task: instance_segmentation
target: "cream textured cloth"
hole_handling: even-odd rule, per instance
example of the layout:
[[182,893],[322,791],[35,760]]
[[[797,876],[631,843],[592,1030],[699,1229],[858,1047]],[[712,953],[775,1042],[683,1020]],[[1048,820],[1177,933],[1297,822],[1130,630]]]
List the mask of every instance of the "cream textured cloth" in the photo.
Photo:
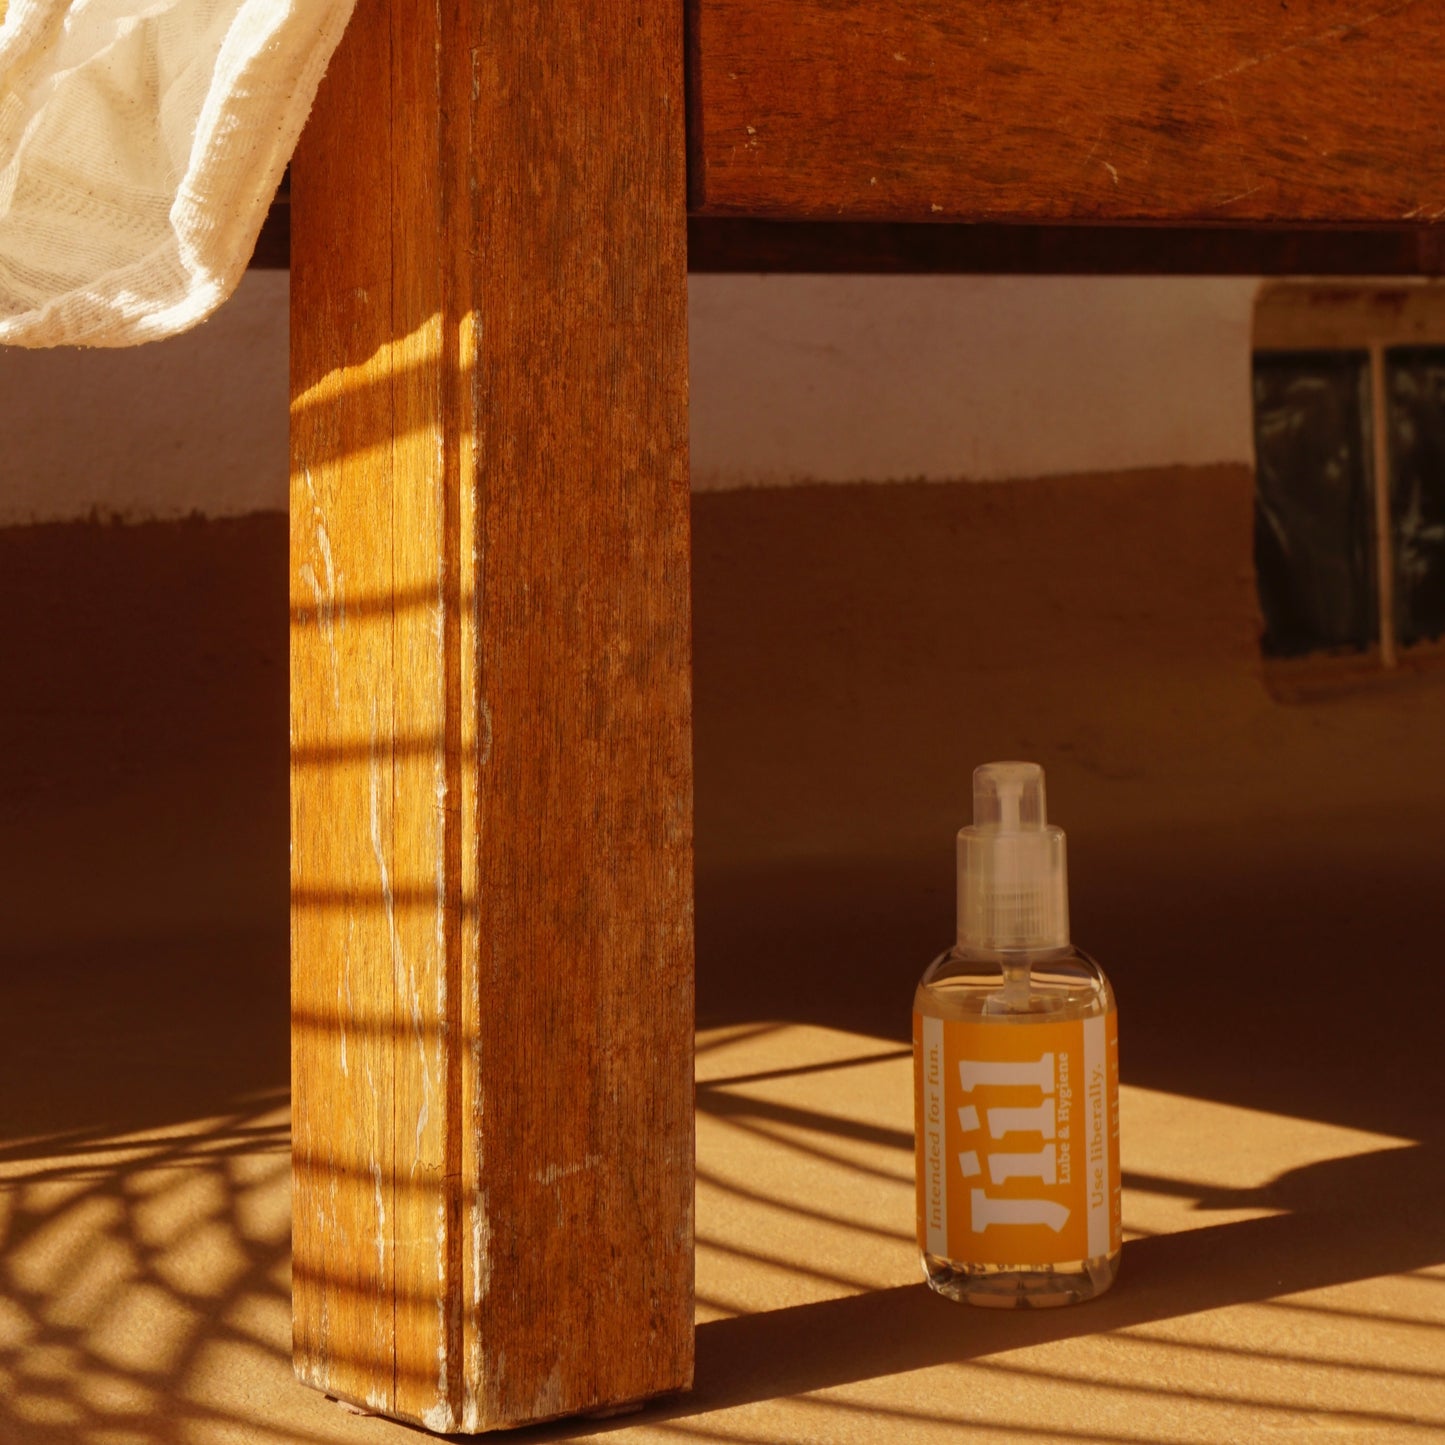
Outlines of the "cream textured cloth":
[[204,318],[231,293],[244,271],[266,212],[354,0],[10,0],[0,27],[0,344],[118,346],[171,336]]

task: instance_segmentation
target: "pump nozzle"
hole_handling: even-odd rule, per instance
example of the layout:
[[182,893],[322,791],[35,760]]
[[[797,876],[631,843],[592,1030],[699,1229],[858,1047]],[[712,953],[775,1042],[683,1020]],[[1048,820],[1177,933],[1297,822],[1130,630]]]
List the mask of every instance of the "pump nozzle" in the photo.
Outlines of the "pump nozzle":
[[958,833],[958,943],[991,951],[1032,951],[1067,946],[1069,941],[1064,834],[1046,822],[1043,770],[1035,763],[1002,762],[983,765],[973,773],[974,821]]
[[1038,764],[1024,762],[1000,762],[979,766],[973,774],[973,824],[974,828],[996,826],[1011,831],[1026,827],[1034,828],[1043,827],[1046,819],[1043,769]]

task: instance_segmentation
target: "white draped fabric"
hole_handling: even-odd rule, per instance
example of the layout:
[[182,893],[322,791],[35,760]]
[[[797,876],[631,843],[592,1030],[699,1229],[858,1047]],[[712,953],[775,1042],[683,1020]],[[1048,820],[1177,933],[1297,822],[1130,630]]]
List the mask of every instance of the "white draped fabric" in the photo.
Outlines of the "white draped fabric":
[[0,336],[0,344],[122,346],[173,335],[204,319],[231,293],[244,270],[266,213],[354,0],[7,0],[0,0]]

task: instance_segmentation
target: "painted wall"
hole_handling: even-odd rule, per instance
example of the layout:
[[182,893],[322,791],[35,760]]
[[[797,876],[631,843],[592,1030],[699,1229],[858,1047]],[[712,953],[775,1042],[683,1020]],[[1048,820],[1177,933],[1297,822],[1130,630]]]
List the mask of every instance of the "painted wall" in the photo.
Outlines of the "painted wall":
[[796,481],[993,479],[1252,460],[1248,354],[1255,280],[1194,278],[800,277],[695,277],[691,289],[693,484],[698,490]]
[[[1248,341],[1256,283],[1250,279],[706,277],[691,280],[692,433],[694,486],[701,490],[810,481],[992,479],[1250,460]],[[130,350],[37,352],[0,348],[0,406],[6,442],[0,458],[0,525],[98,516],[128,519],[234,515],[285,508],[287,295],[286,273],[251,272],[231,301],[206,325],[172,341]]]
[[[704,1023],[755,1019],[806,1018],[823,990],[863,1029],[901,1027],[921,964],[950,937],[953,830],[967,817],[970,767],[991,756],[1035,757],[1048,769],[1051,812],[1069,828],[1076,931],[1108,964],[1132,1017],[1145,1020],[1160,981],[1191,979],[1193,1015],[1161,1001],[1130,1038],[1130,1068],[1176,1091],[1254,1087],[1254,1102],[1308,1115],[1319,1092],[1301,1037],[1369,1058],[1400,1046],[1401,1011],[1339,1010],[1302,1032],[1297,1001],[1318,997],[1321,961],[1434,960],[1443,930],[1438,879],[1445,854],[1445,669],[1409,668],[1297,705],[1270,692],[1258,650],[1247,411],[1248,282],[816,281],[702,278],[694,289],[696,444],[701,491],[693,502],[693,648],[699,1009]],[[0,710],[0,856],[7,942],[51,966],[59,947],[104,940],[107,961],[159,960],[137,996],[229,966],[216,938],[266,937],[283,1021],[287,892],[287,568],[283,503],[284,277],[251,276],[240,298],[193,339],[122,356],[3,356],[7,489],[68,448],[73,468],[30,496],[49,509],[271,508],[251,516],[148,527],[0,527],[0,677],[20,706]],[[1219,1017],[1209,1074],[1179,1064],[1178,1027]],[[1014,471],[1052,473],[1032,480],[892,483],[866,479]],[[1273,1010],[1239,1008],[1260,968],[1288,981]],[[247,367],[215,341],[254,324]],[[1414,1010],[1407,1048],[1429,1048],[1430,1011]],[[814,486],[738,486],[787,476],[825,479]],[[275,406],[254,394],[268,375]]]
[[0,347],[0,416],[5,438],[0,457],[0,525],[95,516],[133,520],[201,515],[224,516],[286,507],[287,312],[288,278],[284,272],[250,272],[230,301],[207,323],[170,341],[116,350],[28,350]]

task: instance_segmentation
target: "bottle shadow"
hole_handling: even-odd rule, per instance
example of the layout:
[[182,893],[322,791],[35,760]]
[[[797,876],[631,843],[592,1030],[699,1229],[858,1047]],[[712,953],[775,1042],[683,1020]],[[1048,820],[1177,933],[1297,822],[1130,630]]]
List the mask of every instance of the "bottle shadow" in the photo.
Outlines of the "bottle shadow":
[[[1084,1336],[1108,1334],[1201,1312],[1255,1303],[1370,1278],[1408,1273],[1445,1262],[1445,1219],[1437,1205],[1445,1190],[1445,1150],[1429,1145],[1407,1145],[1314,1164],[1285,1174],[1260,1190],[1192,1190],[1198,1209],[1277,1208],[1282,1213],[1132,1240],[1125,1247],[1119,1282],[1107,1295],[1084,1306],[1061,1310],[1007,1311],[961,1308],[935,1295],[922,1282],[704,1323],[697,1328],[696,1382],[692,1393],[650,1406],[646,1419],[661,1423],[950,1364],[979,1362],[1019,1349]],[[524,1433],[538,1440],[575,1438],[639,1423],[635,1415],[578,1430],[578,1422]],[[1445,1382],[1445,1293],[1441,1290],[1438,1310],[1408,1322],[1440,1331],[1441,1380]],[[1283,1397],[1258,1403],[1276,1410],[1296,1408]],[[1353,1311],[1362,1322],[1381,1316]]]

